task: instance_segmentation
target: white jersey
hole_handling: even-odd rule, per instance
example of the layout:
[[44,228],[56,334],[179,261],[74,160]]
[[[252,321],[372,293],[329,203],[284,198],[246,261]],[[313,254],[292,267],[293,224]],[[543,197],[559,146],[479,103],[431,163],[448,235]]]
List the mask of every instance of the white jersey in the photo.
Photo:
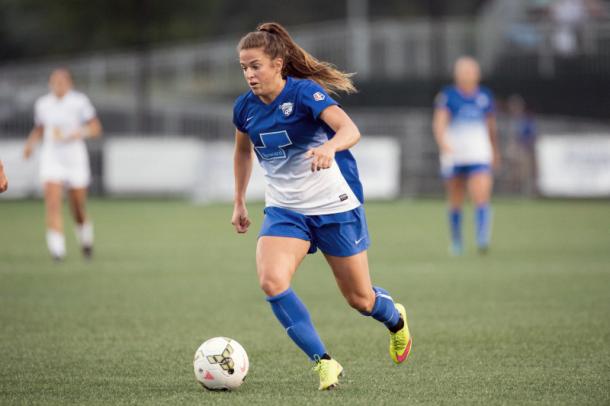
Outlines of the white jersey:
[[74,187],[85,187],[89,184],[90,174],[88,154],[84,140],[80,139],[66,141],[62,139],[77,131],[86,123],[97,116],[95,110],[87,96],[79,92],[71,90],[60,98],[51,93],[41,97],[36,101],[34,118],[36,126],[41,126],[43,130],[40,173],[43,182],[50,181],[69,184]]
[[447,139],[452,151],[450,158],[454,165],[489,164],[492,160],[492,150],[487,123],[487,117],[494,112],[493,97],[490,91],[485,88],[481,88],[471,95],[465,95],[456,88],[452,86],[445,88],[436,98],[436,108],[442,108],[448,110],[450,117],[449,125],[447,129]]

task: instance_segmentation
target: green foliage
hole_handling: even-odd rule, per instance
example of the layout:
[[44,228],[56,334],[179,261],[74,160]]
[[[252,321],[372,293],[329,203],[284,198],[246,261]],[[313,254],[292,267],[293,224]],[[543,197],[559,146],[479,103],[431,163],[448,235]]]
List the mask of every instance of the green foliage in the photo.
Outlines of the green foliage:
[[[247,1],[225,0],[69,0],[54,1],[33,0],[0,0],[0,63],[19,58],[34,58],[117,49],[130,49],[158,44],[216,38],[226,35],[235,36],[235,40],[264,21],[278,21],[289,26],[344,19],[347,11],[346,1],[310,0],[306,1],[268,0]],[[459,2],[449,2],[425,0],[410,1],[392,0],[377,1],[369,0],[369,13],[371,18],[428,15],[433,17],[448,14],[473,14],[483,0],[463,0]]]

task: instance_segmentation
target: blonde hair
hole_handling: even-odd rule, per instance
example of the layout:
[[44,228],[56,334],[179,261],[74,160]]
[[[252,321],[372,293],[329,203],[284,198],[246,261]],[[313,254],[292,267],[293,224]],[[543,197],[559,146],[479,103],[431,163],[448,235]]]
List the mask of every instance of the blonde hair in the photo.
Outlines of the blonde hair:
[[310,79],[315,81],[331,94],[337,94],[338,92],[353,93],[358,92],[351,79],[354,73],[346,73],[339,70],[333,65],[327,62],[320,61],[296,44],[285,28],[278,23],[270,22],[259,25],[256,31],[246,34],[240,41],[237,48],[239,52],[244,49],[261,48],[272,59],[279,57],[283,59],[282,77],[291,76],[298,78]]

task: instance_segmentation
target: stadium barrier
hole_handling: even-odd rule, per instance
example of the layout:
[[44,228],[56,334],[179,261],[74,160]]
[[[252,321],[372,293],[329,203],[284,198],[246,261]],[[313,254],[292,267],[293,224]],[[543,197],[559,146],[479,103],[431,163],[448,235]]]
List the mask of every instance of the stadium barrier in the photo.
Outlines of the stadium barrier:
[[542,135],[536,145],[538,173],[538,187],[542,195],[552,197],[610,197],[610,134],[573,134],[569,135]]
[[[101,171],[93,170],[93,184],[101,187],[105,196],[120,197],[176,197],[191,198],[198,202],[227,202],[233,199],[233,143],[228,141],[204,141],[196,138],[182,137],[150,137],[122,136],[90,144],[92,167],[101,159]],[[399,142],[393,137],[376,136],[370,139],[365,139],[352,150],[358,162],[361,177],[367,198],[376,199],[393,199],[400,195],[401,150]],[[29,161],[22,159],[23,141],[11,140],[1,140],[0,145],[1,157],[4,161],[10,184],[9,191],[2,198],[38,197],[43,194],[38,178],[39,153],[35,153]],[[264,179],[261,169],[255,162],[248,194],[250,200],[262,200],[264,196]]]

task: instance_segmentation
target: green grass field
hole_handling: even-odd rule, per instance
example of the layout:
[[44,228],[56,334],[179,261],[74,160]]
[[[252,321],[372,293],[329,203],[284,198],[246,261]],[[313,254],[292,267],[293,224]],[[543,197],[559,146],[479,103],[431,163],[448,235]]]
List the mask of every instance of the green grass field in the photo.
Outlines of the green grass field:
[[[330,352],[344,365],[347,375],[338,390],[320,394],[306,357],[296,349],[273,316],[256,281],[253,250],[261,217],[261,205],[250,206],[254,229],[243,237],[234,233],[229,223],[231,208],[225,205],[197,206],[175,201],[91,201],[90,205],[96,228],[96,257],[92,263],[83,262],[76,248],[71,222],[67,222],[69,258],[62,264],[52,263],[45,249],[42,202],[0,202],[0,404],[88,405],[153,404],[361,404],[610,404],[610,208],[607,202],[539,202],[500,200],[495,205],[494,243],[488,257],[474,254],[470,210],[467,214],[468,253],[459,259],[448,256],[443,202],[425,201],[368,204],[367,211],[373,243],[369,255],[374,282],[385,287],[407,307],[415,347],[407,364],[394,367],[387,353],[387,333],[377,322],[359,315],[345,304],[321,255],[309,256],[297,274],[293,286],[310,309],[315,323]],[[192,356],[203,340],[220,334],[239,340],[249,353],[252,368],[245,384],[235,393],[207,393],[193,381]]]

